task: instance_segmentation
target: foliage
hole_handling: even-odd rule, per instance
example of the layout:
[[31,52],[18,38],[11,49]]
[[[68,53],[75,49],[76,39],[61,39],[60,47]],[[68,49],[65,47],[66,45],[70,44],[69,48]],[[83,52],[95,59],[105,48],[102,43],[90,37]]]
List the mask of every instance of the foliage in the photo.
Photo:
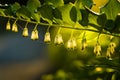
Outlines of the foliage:
[[[115,26],[117,25],[116,19],[118,18],[119,18],[120,8],[120,4],[118,0],[106,0],[103,2],[100,0],[77,0],[73,3],[70,3],[64,4],[64,1],[62,0],[45,0],[44,3],[45,4],[41,4],[39,0],[28,0],[27,5],[21,6],[20,5],[20,4],[16,2],[15,4],[9,5],[10,6],[6,9],[0,9],[1,16],[2,15],[3,15],[7,17],[12,17],[20,19],[25,19],[30,21],[34,21],[34,20],[38,23],[44,22],[43,21],[43,20],[48,22],[48,25],[53,25],[57,23],[58,24],[66,25],[67,24],[69,28],[69,26],[74,27],[76,23],[77,22],[85,28],[87,28],[84,26],[89,26],[93,27],[97,29],[97,31],[106,29],[109,32],[111,32],[111,29],[115,29],[119,27],[120,26]],[[94,22],[91,22],[92,19],[95,19]],[[116,33],[116,31],[112,31],[112,33]],[[104,21],[104,23],[102,19],[105,18]],[[119,32],[120,32],[118,29],[117,34]],[[98,10],[100,11],[99,13],[97,12]],[[101,31],[99,32],[104,32],[102,31]],[[79,25],[78,27],[80,27]],[[101,26],[101,30],[100,28]],[[102,16],[103,15],[105,16]],[[119,19],[117,20],[118,21]]]

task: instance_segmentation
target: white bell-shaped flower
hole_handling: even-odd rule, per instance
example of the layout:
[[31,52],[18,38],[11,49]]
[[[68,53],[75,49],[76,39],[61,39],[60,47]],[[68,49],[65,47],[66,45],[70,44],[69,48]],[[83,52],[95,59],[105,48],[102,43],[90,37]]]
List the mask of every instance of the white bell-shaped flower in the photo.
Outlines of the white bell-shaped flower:
[[11,28],[10,21],[8,21],[6,25],[6,30],[10,30]]
[[44,42],[48,43],[51,42],[50,33],[48,32],[46,32],[44,38]]
[[23,30],[22,36],[23,35],[24,37],[28,37],[28,28],[26,26]]
[[95,52],[96,56],[100,56],[101,55],[100,51],[101,53],[101,47],[99,43],[97,43],[94,47],[94,54]]
[[55,37],[54,42],[57,46],[58,45],[63,44],[63,39],[61,34],[57,34]]
[[77,47],[77,43],[75,38],[72,38],[68,40],[67,44],[67,48],[70,49],[75,49]]
[[12,28],[13,33],[14,32],[18,32],[18,27],[16,23],[13,23]]
[[38,30],[36,29],[32,31],[31,38],[32,40],[36,40],[39,39]]

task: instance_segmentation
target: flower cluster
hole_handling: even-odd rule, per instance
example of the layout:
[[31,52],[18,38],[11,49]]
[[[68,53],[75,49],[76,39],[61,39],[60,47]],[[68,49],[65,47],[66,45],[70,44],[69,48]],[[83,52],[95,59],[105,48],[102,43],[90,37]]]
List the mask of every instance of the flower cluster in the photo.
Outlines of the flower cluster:
[[[67,42],[67,48],[69,49],[73,49],[73,50],[77,48],[77,43],[76,39],[73,35],[73,33],[72,33],[70,38]],[[115,43],[111,41],[107,49],[106,53],[106,57],[109,58],[111,58],[115,51],[116,44]],[[16,20],[12,25],[12,29],[11,26],[9,19],[6,25],[6,30],[12,30],[14,32],[18,32],[18,27],[16,23]],[[64,42],[61,34],[58,32],[55,36],[54,40],[54,44],[59,45],[63,44]],[[99,37],[98,36],[97,42],[94,47],[94,52],[96,56],[101,56],[101,46],[99,42],[98,41]],[[39,33],[37,29],[37,23],[31,34],[31,39],[34,40],[38,40],[39,38]],[[51,35],[49,31],[49,29],[45,34],[44,38],[44,42],[46,43],[50,43],[51,41]],[[82,47],[81,49],[84,50],[87,46],[87,41],[84,33],[81,43]],[[29,36],[27,25],[29,23],[26,23],[26,25],[23,29],[22,36],[27,37]],[[110,39],[111,40],[113,39],[113,36],[111,36]]]
[[[16,20],[12,25],[12,31],[14,32],[18,32],[18,27],[16,23]],[[6,25],[6,30],[11,30],[11,25],[9,19]]]

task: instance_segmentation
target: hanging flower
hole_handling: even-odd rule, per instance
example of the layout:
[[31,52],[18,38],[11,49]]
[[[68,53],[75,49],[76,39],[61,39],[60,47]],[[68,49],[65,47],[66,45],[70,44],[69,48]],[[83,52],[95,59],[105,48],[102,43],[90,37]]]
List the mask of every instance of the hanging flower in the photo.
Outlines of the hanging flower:
[[18,32],[18,28],[16,23],[17,22],[13,23],[12,28],[13,33],[14,32]]
[[9,20],[6,25],[6,30],[10,30],[11,29]]
[[110,50],[110,52],[112,55],[115,51],[116,44],[113,42],[111,42],[109,46]]
[[23,30],[22,36],[23,35],[24,37],[28,37],[28,28],[26,26]]
[[87,46],[87,41],[85,37],[82,41],[82,50],[84,50]]
[[101,55],[100,51],[101,53],[101,47],[99,43],[97,43],[94,47],[94,54],[95,52],[96,56],[100,56]]
[[58,45],[60,44],[63,44],[63,39],[61,34],[58,34],[55,36],[54,43]]
[[73,38],[72,41],[73,48],[76,48],[77,46],[76,40],[77,39]]
[[38,32],[38,30],[36,29],[32,31],[31,38],[32,40],[36,40],[39,39]]
[[114,42],[111,42],[108,48],[107,49],[106,57],[111,58],[112,54],[114,54],[116,45]]
[[76,39],[74,38],[72,38],[68,40],[67,44],[67,48],[70,49],[75,49],[77,46]]
[[67,47],[68,49],[72,49],[72,40],[70,38],[67,43]]
[[51,41],[50,34],[51,33],[47,32],[45,33],[44,42],[49,43]]
[[110,59],[111,59],[111,48],[109,46],[107,49],[106,57]]

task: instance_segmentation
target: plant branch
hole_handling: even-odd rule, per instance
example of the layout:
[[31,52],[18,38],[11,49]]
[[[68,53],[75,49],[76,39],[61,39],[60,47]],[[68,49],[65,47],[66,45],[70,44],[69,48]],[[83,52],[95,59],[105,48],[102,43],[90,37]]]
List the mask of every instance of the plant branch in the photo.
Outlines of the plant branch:
[[[83,30],[90,31],[103,34],[117,36],[115,37],[120,37],[120,35],[118,34],[113,34],[109,32],[105,31],[93,30],[94,29],[81,28],[77,28],[73,27],[70,25],[64,25],[56,24],[52,24],[51,27],[56,27],[67,28],[77,30]],[[49,26],[51,24],[47,23],[41,23],[40,21],[40,23],[33,21],[26,20],[21,18],[17,18],[10,16],[0,15],[1,17],[12,18],[10,19],[15,19],[27,22],[35,24],[37,24],[45,26]]]

